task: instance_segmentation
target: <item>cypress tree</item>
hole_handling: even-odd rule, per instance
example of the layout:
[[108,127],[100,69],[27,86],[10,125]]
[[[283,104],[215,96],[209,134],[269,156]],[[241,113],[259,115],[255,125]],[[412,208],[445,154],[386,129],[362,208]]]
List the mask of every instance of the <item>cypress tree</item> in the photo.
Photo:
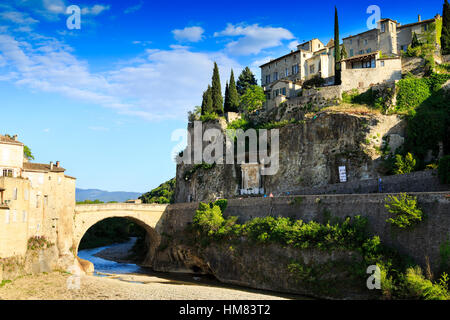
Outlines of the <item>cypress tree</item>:
[[231,111],[230,103],[229,88],[228,82],[226,82],[225,93],[224,112],[226,113]]
[[214,69],[212,79],[211,93],[213,104],[213,111],[217,113],[219,115],[223,115],[223,103],[224,105],[223,97],[221,91],[221,87],[219,71],[218,67],[216,62],[214,62]]
[[229,90],[228,95],[229,93],[229,105],[230,109],[228,109],[232,112],[238,112],[238,109],[240,101],[235,81],[234,74],[233,70],[231,70],[230,81],[228,89]]
[[213,107],[213,102],[211,92],[211,86],[208,85],[208,89],[203,93],[203,99],[201,107],[201,115],[209,114],[214,112]]
[[450,5],[448,1],[449,0],[445,0],[443,7],[442,22],[441,44],[441,51],[443,55],[449,55],[450,53]]
[[241,96],[246,92],[247,88],[251,87],[253,85],[257,85],[257,81],[255,77],[251,71],[247,66],[241,73],[236,84],[237,90],[239,95]]
[[411,45],[412,48],[419,47],[421,45],[420,41],[419,41],[416,33],[414,31],[413,33]]
[[341,53],[341,57],[342,59],[346,59],[348,56],[346,49],[344,45],[342,45]]
[[335,65],[335,85],[339,85],[342,83],[341,78],[341,65],[340,61],[341,59],[339,30],[338,13],[336,6],[335,9],[335,18],[334,37],[334,41],[335,47],[334,45]]

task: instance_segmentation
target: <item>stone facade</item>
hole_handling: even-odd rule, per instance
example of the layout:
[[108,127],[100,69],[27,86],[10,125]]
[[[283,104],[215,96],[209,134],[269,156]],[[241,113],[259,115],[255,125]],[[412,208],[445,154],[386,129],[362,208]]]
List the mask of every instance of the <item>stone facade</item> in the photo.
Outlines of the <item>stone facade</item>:
[[38,164],[24,161],[23,144],[14,139],[2,136],[0,140],[0,166],[3,170],[3,175],[0,179],[0,191],[2,191],[2,203],[0,207],[0,257],[5,258],[15,256],[22,256],[26,253],[28,239],[35,236],[44,236],[49,241],[57,246],[60,256],[71,255],[70,249],[72,245],[73,212],[75,207],[75,179],[64,174],[65,169],[61,168],[60,163]]

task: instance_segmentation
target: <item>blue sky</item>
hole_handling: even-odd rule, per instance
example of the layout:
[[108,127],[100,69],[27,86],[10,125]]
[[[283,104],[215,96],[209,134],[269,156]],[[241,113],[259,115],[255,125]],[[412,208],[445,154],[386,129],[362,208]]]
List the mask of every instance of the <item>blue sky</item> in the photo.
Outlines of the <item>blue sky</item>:
[[[98,188],[111,191],[129,191],[144,192],[175,176],[175,165],[172,159],[172,150],[178,142],[170,138],[176,129],[186,129],[186,112],[200,104],[202,93],[210,81],[214,60],[219,64],[223,86],[233,67],[236,76],[248,65],[260,79],[259,65],[288,52],[299,42],[316,37],[326,43],[333,37],[334,5],[338,6],[341,37],[367,30],[366,22],[370,15],[365,12],[370,5],[379,5],[382,17],[390,17],[404,24],[416,21],[418,13],[426,20],[442,12],[443,0],[415,1],[290,1],[288,6],[270,1],[161,1],[133,0],[127,1],[89,0],[3,0],[0,4],[0,83],[1,133],[18,134],[21,141],[30,146],[38,162],[60,161],[70,175],[77,177],[77,186],[81,188]],[[68,30],[66,8],[76,4],[81,10],[81,30]]]

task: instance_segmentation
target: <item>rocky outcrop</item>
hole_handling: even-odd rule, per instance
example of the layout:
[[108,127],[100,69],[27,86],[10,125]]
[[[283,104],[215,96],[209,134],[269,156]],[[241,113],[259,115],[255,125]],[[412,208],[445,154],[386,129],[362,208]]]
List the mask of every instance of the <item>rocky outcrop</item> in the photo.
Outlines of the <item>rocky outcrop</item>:
[[[274,175],[262,177],[262,186],[267,194],[284,194],[304,188],[319,187],[340,182],[339,175],[339,166],[346,166],[347,181],[352,181],[376,178],[384,174],[381,157],[383,145],[388,142],[391,152],[403,144],[406,124],[396,115],[384,115],[372,113],[340,112],[337,108],[306,115],[303,121],[279,128],[279,171]],[[208,201],[218,198],[232,198],[237,196],[241,186],[242,175],[240,165],[235,164],[225,165],[216,165],[206,168],[192,165],[178,164],[177,169],[177,181],[175,195],[175,202]],[[216,123],[206,123],[206,127],[215,127],[224,130],[227,125]]]

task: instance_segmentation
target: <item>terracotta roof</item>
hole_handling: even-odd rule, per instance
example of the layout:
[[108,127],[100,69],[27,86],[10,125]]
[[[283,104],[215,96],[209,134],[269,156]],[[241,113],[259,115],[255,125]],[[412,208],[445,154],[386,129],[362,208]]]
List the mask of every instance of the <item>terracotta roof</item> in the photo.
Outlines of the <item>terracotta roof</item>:
[[299,50],[294,50],[296,51],[293,51],[287,54],[275,59],[271,60],[268,62],[261,65],[260,64],[260,68],[272,63],[280,60],[287,57],[288,56],[299,53]]
[[22,145],[24,144],[11,138],[7,136],[1,135],[0,136],[0,142],[2,142],[10,144]]
[[435,18],[431,19],[430,19],[416,22],[404,25],[401,25],[397,27],[397,29],[401,29],[406,27],[410,27],[416,25],[427,23],[431,23],[435,21]]
[[56,165],[53,165],[53,170],[50,170],[50,164],[44,164],[36,163],[24,162],[23,165],[23,170],[27,171],[31,171],[56,172],[63,172],[66,170],[65,169],[60,167],[56,167]]
[[71,176],[65,175],[66,178],[72,179],[76,180],[76,178]]
[[377,51],[369,53],[353,56],[342,60],[343,61],[357,60],[364,59],[364,58],[376,55],[377,55],[380,53]]
[[372,29],[361,33],[355,35],[351,35],[342,39],[343,40],[349,39],[352,38],[363,35],[368,33],[375,32],[379,29],[374,28],[376,29]]

